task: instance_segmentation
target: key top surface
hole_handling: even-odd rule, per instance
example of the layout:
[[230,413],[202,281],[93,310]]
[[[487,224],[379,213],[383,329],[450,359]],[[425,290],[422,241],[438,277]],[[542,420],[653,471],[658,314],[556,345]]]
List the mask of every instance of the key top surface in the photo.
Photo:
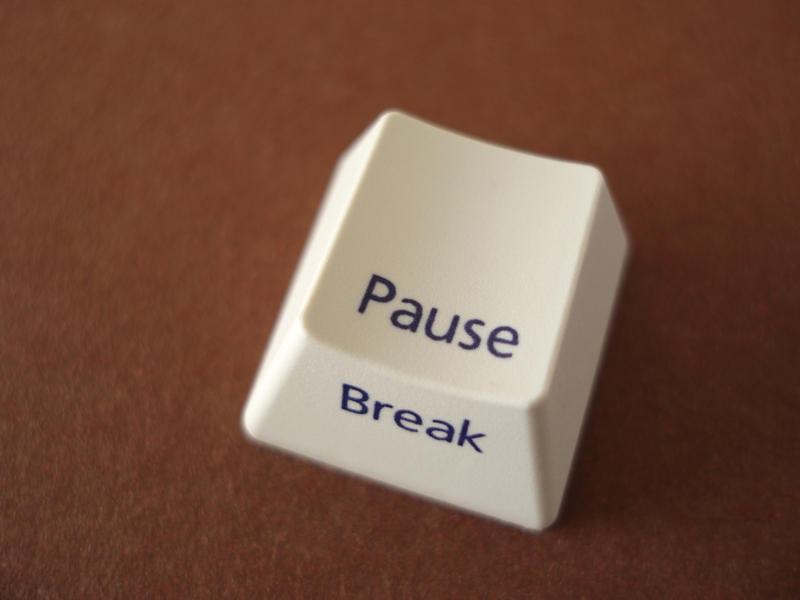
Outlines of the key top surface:
[[398,112],[386,112],[356,141],[339,162],[279,317],[243,415],[244,428],[253,438],[358,474],[528,528],[542,529],[557,516],[626,255],[627,240],[600,171],[592,166],[551,159],[504,148],[447,131]]

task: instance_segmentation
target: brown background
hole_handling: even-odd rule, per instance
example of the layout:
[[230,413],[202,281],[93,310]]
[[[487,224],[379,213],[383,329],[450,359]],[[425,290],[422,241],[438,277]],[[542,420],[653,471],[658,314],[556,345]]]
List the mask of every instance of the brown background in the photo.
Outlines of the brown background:
[[[800,117],[800,13],[795,2],[602,3],[559,0],[537,3],[201,2],[1,3],[0,21],[0,597],[203,597],[791,598],[800,591],[800,408]],[[336,157],[385,107],[398,107],[458,130],[523,149],[596,163],[605,170],[634,242],[635,250],[560,522],[539,536],[422,501],[246,443],[239,430],[239,414],[282,297]]]

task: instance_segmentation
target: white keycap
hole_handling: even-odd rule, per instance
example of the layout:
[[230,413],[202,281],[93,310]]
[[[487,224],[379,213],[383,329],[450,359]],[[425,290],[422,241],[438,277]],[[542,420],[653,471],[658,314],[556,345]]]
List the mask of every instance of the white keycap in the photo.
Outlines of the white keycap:
[[626,257],[627,239],[601,173],[592,166],[546,158],[481,142],[393,111],[382,114],[341,158],[289,290],[242,416],[244,429],[253,439],[419,495],[527,528],[541,529],[551,524],[558,515]]

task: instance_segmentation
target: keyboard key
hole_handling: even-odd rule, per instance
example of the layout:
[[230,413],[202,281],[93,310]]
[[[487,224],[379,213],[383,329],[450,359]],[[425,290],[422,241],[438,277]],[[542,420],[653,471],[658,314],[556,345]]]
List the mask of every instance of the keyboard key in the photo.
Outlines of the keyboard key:
[[627,239],[603,177],[596,167],[511,150],[458,134],[392,110],[380,116],[341,158],[289,289],[243,413],[243,429],[255,440],[391,486],[529,529],[545,529],[558,515],[626,259]]

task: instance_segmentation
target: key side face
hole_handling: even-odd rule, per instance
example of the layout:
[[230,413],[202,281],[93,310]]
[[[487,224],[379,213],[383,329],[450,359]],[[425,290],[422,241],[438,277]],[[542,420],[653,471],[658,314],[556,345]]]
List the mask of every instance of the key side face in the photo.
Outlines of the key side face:
[[543,393],[597,190],[599,174],[591,167],[527,155],[473,140],[400,116],[388,120],[345,217],[303,317],[309,331],[320,340],[397,371],[444,387],[465,389],[492,402],[522,406],[531,403]]

